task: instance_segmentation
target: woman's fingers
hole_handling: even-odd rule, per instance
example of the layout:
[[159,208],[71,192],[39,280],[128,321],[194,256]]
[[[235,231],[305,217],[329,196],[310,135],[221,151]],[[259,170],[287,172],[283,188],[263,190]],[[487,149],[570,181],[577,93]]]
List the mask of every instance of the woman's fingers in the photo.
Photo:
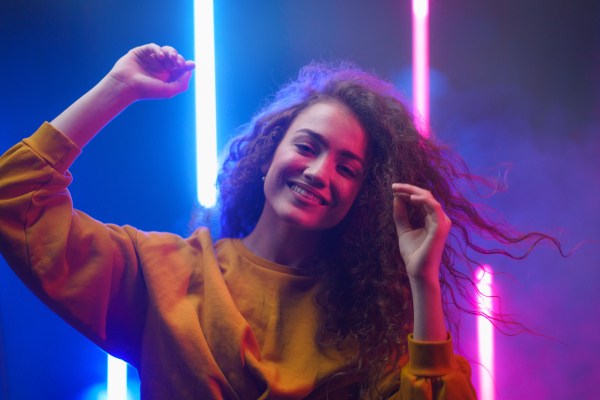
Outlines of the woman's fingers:
[[171,70],[177,70],[190,71],[195,68],[195,63],[191,60],[187,60],[181,55],[177,51],[177,50],[170,46],[164,46],[160,49],[165,55],[163,62],[166,69]]
[[[396,183],[391,186],[395,198],[414,205],[418,207],[424,217],[430,216],[434,219],[431,222],[446,226],[449,231],[450,222],[449,218],[445,214],[441,205],[433,196],[429,191],[410,184]],[[408,219],[406,212],[402,214],[397,215],[403,217],[400,221],[396,220],[397,224],[399,222],[407,223]],[[398,210],[402,209],[395,207],[395,218]],[[406,218],[406,222],[402,221]],[[404,204],[404,211],[406,208]]]
[[422,205],[427,213],[435,212],[441,209],[441,205],[433,196],[431,192],[413,185],[398,183],[392,185],[393,195],[410,202],[415,205]]
[[393,215],[396,228],[398,236],[401,237],[404,233],[413,231],[413,228],[408,218],[408,213],[406,207],[406,202],[409,201],[410,195],[394,195],[394,204],[393,202],[394,210]]
[[182,56],[178,54],[177,50],[170,46],[163,46],[161,50],[164,52],[165,56],[163,63],[164,68],[168,70],[168,71],[172,71],[180,68],[184,66],[185,61]]
[[187,72],[187,71],[191,71],[196,68],[195,67],[196,65],[194,61],[190,60],[186,60],[182,69]]
[[114,80],[124,85],[136,100],[152,98],[169,98],[187,89],[192,72],[196,64],[190,60],[186,60],[172,46],[159,46],[152,43],[134,48],[117,62],[109,74]]
[[161,47],[155,44],[149,44],[132,49],[132,52],[136,57],[139,62],[147,68],[152,71],[158,71],[163,68],[162,63],[165,57],[165,55],[161,49]]
[[188,60],[186,61],[184,57],[179,54],[176,49],[170,46],[162,46],[162,47],[152,43],[136,48],[133,50],[140,62],[147,67],[151,71],[159,73],[162,71],[166,71],[170,73],[176,72],[181,70],[184,72],[189,71],[194,69],[195,65],[194,61]]

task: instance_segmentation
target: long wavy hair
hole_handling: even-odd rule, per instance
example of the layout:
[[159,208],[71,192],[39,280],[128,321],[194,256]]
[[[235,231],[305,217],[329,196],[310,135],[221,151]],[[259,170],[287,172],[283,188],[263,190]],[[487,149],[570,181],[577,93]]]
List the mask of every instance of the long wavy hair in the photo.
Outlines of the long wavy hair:
[[[398,246],[398,239],[393,219],[392,182],[409,183],[430,191],[441,204],[453,224],[442,258],[440,274],[446,316],[451,326],[456,324],[450,316],[459,311],[476,313],[466,294],[474,287],[467,269],[475,263],[468,254],[470,250],[484,254],[503,254],[516,258],[501,248],[486,249],[479,246],[471,239],[471,233],[492,238],[503,244],[528,243],[528,252],[541,240],[548,239],[560,247],[554,238],[541,233],[519,234],[501,221],[494,221],[478,206],[472,203],[461,193],[465,182],[473,188],[477,182],[486,182],[470,173],[462,159],[449,148],[423,136],[418,132],[414,118],[398,90],[391,84],[363,71],[351,63],[322,64],[312,63],[301,70],[297,79],[284,86],[231,143],[218,180],[221,210],[221,236],[238,238],[248,235],[254,228],[262,212],[265,200],[261,167],[270,161],[279,143],[296,116],[310,105],[325,101],[339,102],[351,110],[364,129],[369,141],[364,181],[355,202],[346,216],[328,235],[327,249],[312,266],[324,282],[314,301],[321,317],[315,340],[320,346],[335,346],[341,350],[356,349],[347,361],[347,369],[342,373],[358,375],[361,383],[361,397],[374,388],[383,375],[400,372],[401,360],[407,352],[407,335],[413,331],[413,313],[411,291],[407,274]],[[408,204],[409,219],[413,227],[423,227],[423,216]],[[509,318],[499,315],[490,317],[498,322],[511,322]]]

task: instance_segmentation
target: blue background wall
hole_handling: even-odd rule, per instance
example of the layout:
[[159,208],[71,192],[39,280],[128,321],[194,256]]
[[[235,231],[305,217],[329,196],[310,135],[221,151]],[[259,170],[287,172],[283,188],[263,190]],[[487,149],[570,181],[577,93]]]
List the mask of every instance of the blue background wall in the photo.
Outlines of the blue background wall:
[[[496,176],[512,164],[508,177],[509,190],[485,200],[519,228],[545,231],[558,228],[568,250],[585,240],[600,240],[600,5],[593,1],[573,0],[478,2],[463,0],[445,0],[431,3],[432,124],[436,135],[455,146],[476,172]],[[31,133],[45,120],[50,120],[97,82],[128,49],[147,42],[174,45],[185,57],[193,55],[192,1],[1,0],[0,15],[0,152]],[[295,75],[300,67],[313,59],[348,58],[393,80],[411,96],[410,2],[390,0],[252,1],[215,0],[219,146],[223,145],[277,87]],[[543,248],[521,263],[499,258],[485,259],[497,269],[511,273],[496,277],[504,311],[518,314],[521,321],[565,343],[528,335],[497,337],[497,392],[500,399],[531,399],[594,398],[600,367],[600,324],[597,317],[600,313],[600,245],[584,243],[569,259],[561,259],[554,250]],[[71,189],[76,207],[102,221],[186,234],[195,199],[195,175],[193,91],[169,100],[136,103],[116,119],[90,143],[71,169],[74,179]],[[105,355],[45,308],[16,278],[0,258],[0,392],[6,399],[81,399],[105,379]],[[463,352],[473,356],[473,321],[466,317],[461,342]]]

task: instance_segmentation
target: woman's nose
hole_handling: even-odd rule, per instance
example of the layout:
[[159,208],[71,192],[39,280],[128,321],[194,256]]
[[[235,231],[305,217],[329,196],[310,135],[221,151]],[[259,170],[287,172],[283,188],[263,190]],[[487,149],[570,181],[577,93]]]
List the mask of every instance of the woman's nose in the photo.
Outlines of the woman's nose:
[[329,174],[328,169],[328,162],[327,158],[323,157],[319,157],[314,159],[309,163],[305,169],[303,174],[304,176],[310,184],[316,187],[325,187],[328,183],[328,178]]

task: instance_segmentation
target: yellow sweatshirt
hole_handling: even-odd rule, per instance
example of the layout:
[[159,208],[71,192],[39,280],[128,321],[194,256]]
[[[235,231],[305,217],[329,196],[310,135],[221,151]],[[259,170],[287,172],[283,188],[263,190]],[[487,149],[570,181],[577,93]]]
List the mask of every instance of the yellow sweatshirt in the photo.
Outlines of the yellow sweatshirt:
[[[322,349],[314,343],[317,317],[313,299],[319,285],[318,277],[307,275],[306,270],[272,263],[253,254],[237,239],[223,239],[214,243],[207,229],[202,228],[186,239],[170,233],[143,232],[129,226],[122,227],[101,223],[74,209],[67,187],[72,180],[68,168],[81,151],[68,139],[46,122],[35,134],[13,147],[0,158],[0,252],[19,278],[50,308],[101,348],[135,366],[140,374],[142,399],[346,399],[356,386],[352,378],[330,379],[344,364],[345,356],[335,349]],[[383,397],[397,399],[467,399],[476,397],[470,382],[470,368],[465,360],[453,354],[451,340],[437,343],[414,342],[409,336],[409,361],[402,369],[401,377],[390,377],[379,385]]]

